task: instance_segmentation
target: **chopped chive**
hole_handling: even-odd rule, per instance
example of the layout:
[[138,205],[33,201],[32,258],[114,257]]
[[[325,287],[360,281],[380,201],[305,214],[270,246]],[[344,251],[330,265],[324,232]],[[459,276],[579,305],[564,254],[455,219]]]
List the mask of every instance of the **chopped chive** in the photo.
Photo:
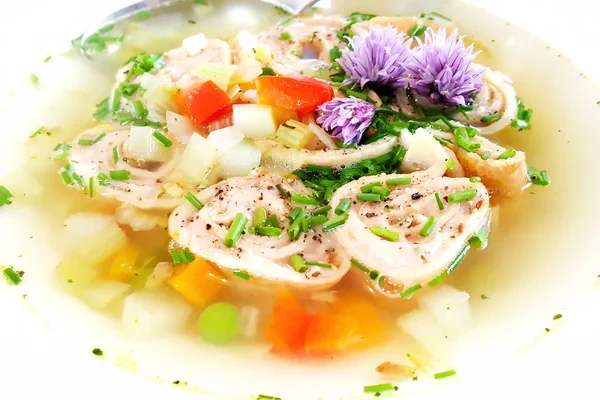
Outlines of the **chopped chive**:
[[441,379],[449,377],[456,375],[456,371],[454,370],[449,370],[444,372],[436,373],[434,375],[434,379]]
[[392,186],[407,185],[411,183],[412,178],[410,177],[405,177],[401,178],[392,178],[387,180],[386,183],[388,186]]
[[479,149],[482,145],[475,143],[471,143],[468,131],[464,128],[456,128],[454,131],[455,139],[457,145],[468,152],[473,152],[473,150]]
[[159,131],[155,131],[153,134],[153,138],[154,137],[167,148],[172,146],[173,144],[174,143],[170,140],[160,132]]
[[473,199],[477,194],[477,193],[476,189],[470,188],[460,192],[456,192],[449,195],[448,196],[447,201],[450,203],[457,203],[467,201]]
[[517,115],[511,122],[511,128],[518,128],[519,131],[525,130],[529,130],[531,127],[530,121],[532,116],[533,110],[531,109],[527,109],[521,98],[517,98],[517,104],[518,108]]
[[435,193],[435,197],[437,205],[440,211],[444,209],[444,206],[440,195],[438,194],[440,193]]
[[326,205],[328,206],[321,207],[317,209],[316,209],[311,213],[314,215],[327,215],[329,211],[333,210],[331,205]]
[[259,394],[256,400],[282,400],[281,398],[267,395]]
[[21,274],[13,269],[13,268],[9,266],[4,268],[3,271],[5,278],[9,284],[14,285],[19,285],[22,281]]
[[420,235],[421,236],[426,237],[430,236],[433,231],[434,228],[436,223],[436,220],[434,216],[429,216],[426,222],[419,233]]
[[194,3],[197,5],[202,5],[207,6],[209,5],[207,1],[208,0],[194,0]]
[[290,212],[288,219],[291,221],[289,222],[294,222],[296,219],[303,211],[301,208],[297,207]]
[[423,287],[419,284],[417,284],[404,290],[400,295],[401,298],[404,299],[411,297],[414,293],[422,288]]
[[372,188],[372,193],[381,195],[381,196],[385,197],[390,195],[391,194],[391,190],[387,187],[379,186]]
[[49,62],[52,58],[52,56],[48,56],[42,61],[45,63]]
[[100,186],[109,186],[110,184],[110,179],[108,175],[104,173],[100,173],[97,177],[98,178],[98,182]]
[[92,353],[97,356],[103,356],[104,352],[100,349],[98,348],[96,348],[92,350]]
[[284,199],[286,199],[290,197],[290,193],[284,190],[281,185],[276,185],[276,188],[280,194]]
[[481,118],[481,122],[485,122],[484,123],[496,121],[502,118],[503,114],[501,113],[494,113],[485,116]]
[[236,276],[237,276],[247,281],[250,280],[250,276],[247,272],[243,270],[235,269],[232,273]]
[[342,199],[338,205],[335,210],[335,215],[340,215],[346,213],[350,208],[352,204],[352,200],[345,198],[347,199]]
[[290,258],[290,262],[292,267],[293,267],[296,272],[302,273],[306,272],[308,268],[307,267],[304,261],[301,256],[297,255],[292,255]]
[[141,100],[134,100],[133,103],[134,110],[137,116],[142,117],[142,118],[147,116],[149,112],[148,111],[144,106]]
[[93,198],[94,196],[94,178],[92,177],[89,178],[88,190],[88,194],[90,198]]
[[248,220],[246,216],[242,213],[238,213],[229,229],[227,234],[224,240],[224,245],[229,248],[235,247],[237,243],[242,235],[246,227]]
[[115,165],[119,162],[120,158],[118,148],[119,147],[115,146],[112,151],[113,157],[113,161]]
[[463,249],[457,256],[450,264],[447,270],[449,273],[453,271],[463,260],[467,254],[471,247],[467,244]]
[[491,298],[484,294],[481,294],[480,297],[483,301],[484,300],[490,299]]
[[292,36],[291,35],[289,32],[282,32],[280,36],[280,39],[285,41],[290,40]]
[[315,266],[326,269],[330,269],[332,268],[330,264],[320,263],[319,262],[305,261],[305,264],[308,266]]
[[358,193],[356,197],[358,200],[363,201],[378,202],[382,201],[382,196],[378,194],[372,193]]
[[504,152],[497,157],[498,160],[505,160],[513,157],[516,155],[516,151],[515,150],[511,148],[507,148]]
[[379,182],[373,182],[375,183],[368,184],[361,187],[361,192],[364,193],[372,193],[373,188],[380,186],[382,186],[383,185]]
[[363,265],[358,261],[355,259],[351,259],[351,264],[358,268],[360,270],[366,273],[369,273],[370,271],[367,267]]
[[268,226],[256,226],[255,229],[257,234],[259,235],[273,237],[277,237],[281,236],[282,232],[283,232],[282,229],[274,227]]
[[489,151],[485,151],[480,155],[482,156],[480,156],[483,161],[488,160],[491,156],[491,152]]
[[470,177],[469,180],[472,183],[477,183],[481,182],[481,178],[476,176],[472,176],[474,177]]
[[551,182],[546,170],[539,171],[536,169],[528,166],[527,170],[529,178],[532,184],[542,186],[546,186],[550,184]]
[[394,385],[391,383],[383,383],[385,384],[381,384],[366,386],[364,386],[364,392],[367,393],[378,393],[387,391],[391,391],[395,389]]
[[375,270],[371,270],[369,273],[369,279],[373,281],[377,281],[380,276],[381,275],[379,271]]
[[427,26],[420,26],[419,24],[415,24],[409,33],[409,37],[417,37],[423,35],[428,28]]
[[124,170],[113,170],[109,172],[110,179],[112,180],[121,181],[125,181],[130,179],[130,171]]
[[111,114],[114,114],[118,112],[120,108],[120,106],[122,94],[121,90],[117,88],[113,93],[112,97],[110,101],[110,105],[109,110]]
[[344,224],[348,218],[348,213],[343,213],[345,214],[338,215],[330,219],[323,224],[323,232],[328,232]]
[[317,215],[312,217],[311,217],[309,221],[309,225],[311,228],[316,226],[323,225],[326,221],[327,223],[327,216],[325,215]]
[[395,242],[399,240],[400,234],[399,232],[393,231],[383,227],[377,226],[372,226],[370,229],[371,232],[376,235],[386,240],[390,241]]
[[11,205],[12,203],[12,198],[15,196],[4,186],[0,186],[0,207],[6,205]]
[[186,200],[194,207],[198,210],[201,210],[204,206],[204,204],[192,193],[188,191],[185,195]]
[[263,70],[262,71],[261,76],[272,76],[276,75],[273,69],[269,67],[265,67],[261,69]]
[[93,139],[80,139],[77,143],[81,146],[90,146],[95,144],[102,140],[105,136],[106,138],[106,133],[102,133]]
[[187,248],[183,249],[175,249],[170,251],[170,254],[172,258],[174,264],[176,265],[194,262],[195,258],[194,254]]
[[141,11],[134,15],[136,20],[141,21],[141,20],[145,20],[151,17],[151,15],[150,11]]
[[33,86],[38,87],[39,85],[39,78],[35,73],[31,73],[30,75],[30,79]]
[[29,136],[30,140],[32,138],[34,138],[40,135],[45,132],[45,126],[44,128],[43,126],[39,128]]
[[474,247],[477,248],[482,248],[485,244],[488,238],[489,233],[488,229],[484,226],[472,237],[469,240],[469,244]]
[[267,213],[266,208],[262,207],[257,209],[256,209],[253,215],[253,225],[254,227],[263,226],[267,224]]
[[318,200],[312,197],[305,195],[293,192],[291,192],[290,195],[291,200],[296,203],[306,205],[318,205]]
[[438,276],[429,282],[428,285],[430,287],[434,287],[438,285],[447,278],[449,274],[447,273],[449,272],[445,271]]
[[455,161],[453,157],[449,157],[447,161],[446,167],[448,170],[452,170],[453,169],[455,165]]

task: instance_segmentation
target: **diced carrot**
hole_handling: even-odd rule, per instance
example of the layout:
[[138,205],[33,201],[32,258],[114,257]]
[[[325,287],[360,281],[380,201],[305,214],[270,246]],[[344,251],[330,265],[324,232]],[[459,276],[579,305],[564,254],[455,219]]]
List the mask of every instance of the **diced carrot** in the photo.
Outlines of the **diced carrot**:
[[175,268],[173,275],[167,280],[167,284],[182,295],[191,304],[198,307],[202,307],[219,294],[224,288],[227,281],[216,268],[207,261],[201,258],[197,258],[191,263],[184,265]]
[[301,114],[307,114],[315,111],[318,106],[330,100],[334,97],[334,90],[330,85],[323,81],[312,78],[301,76],[262,76],[257,79],[257,91],[260,104],[266,104],[278,108],[289,111],[297,112]]
[[136,276],[137,270],[136,265],[143,251],[142,247],[130,242],[118,251],[114,257],[109,269],[107,279],[117,281],[128,282]]
[[274,305],[272,314],[267,324],[265,331],[266,340],[271,343],[273,352],[281,354],[295,355],[302,354],[304,350],[306,335],[309,324],[311,320],[311,316],[303,307],[289,290],[282,290],[278,295]]
[[226,115],[232,111],[231,103],[228,94],[211,81],[207,81],[192,86],[184,90],[178,92],[175,96],[175,101],[181,114],[189,116],[193,123],[198,126],[205,125]]

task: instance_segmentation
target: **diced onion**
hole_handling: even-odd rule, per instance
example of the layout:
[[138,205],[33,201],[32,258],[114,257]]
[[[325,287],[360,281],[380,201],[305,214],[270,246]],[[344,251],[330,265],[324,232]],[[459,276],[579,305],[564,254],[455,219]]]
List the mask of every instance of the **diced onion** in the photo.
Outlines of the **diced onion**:
[[90,307],[98,309],[104,309],[126,294],[130,287],[128,284],[121,282],[103,281],[85,289],[81,294],[81,297]]
[[405,332],[409,334],[427,350],[432,356],[441,357],[447,354],[448,348],[450,342],[445,336],[444,332],[433,316],[425,310],[417,309],[405,314],[398,319],[398,324]]
[[189,142],[190,137],[194,134],[195,130],[193,123],[190,119],[182,115],[169,111],[167,111],[166,115],[166,119],[167,127],[169,134],[176,140],[180,143],[185,144]]
[[231,84],[235,84],[250,83],[254,82],[262,73],[262,66],[258,63],[248,63],[237,66],[231,78]]
[[278,148],[273,148],[265,152],[265,157],[263,163],[264,167],[279,172],[284,175],[286,175],[302,167],[305,161],[304,153],[300,150],[277,147]]
[[260,139],[270,138],[275,136],[277,128],[271,107],[266,105],[248,104],[237,104],[233,106],[233,114],[234,126],[241,130],[247,138]]
[[431,133],[424,129],[418,128],[413,135],[408,130],[404,130],[400,138],[400,144],[407,149],[406,153],[401,166],[401,171],[407,173],[425,170],[439,163],[447,160],[447,155],[443,147],[434,137]]
[[214,167],[217,160],[217,149],[213,142],[195,133],[190,139],[188,144],[184,152],[181,157],[179,164],[169,178],[174,181],[184,184],[184,186],[195,186],[205,184],[209,174]]
[[216,147],[220,155],[225,153],[243,141],[245,137],[243,133],[236,127],[233,126],[213,131],[209,134],[208,138]]
[[68,256],[60,262],[56,269],[57,276],[60,282],[65,288],[71,292],[77,292],[91,285],[98,277],[98,269],[96,264],[87,262],[83,257]]
[[204,81],[211,81],[215,83],[218,87],[225,91],[227,91],[232,76],[236,70],[234,66],[225,64],[212,63],[208,62],[199,63],[194,72],[195,75]]
[[235,102],[236,101],[240,98],[242,94],[242,90],[240,86],[238,84],[234,84],[228,89],[227,94],[231,101],[231,102]]
[[243,92],[240,96],[241,100],[247,103],[254,104],[258,103],[258,95],[256,90],[252,89],[251,90],[247,90]]
[[128,296],[125,300],[123,312],[121,319],[122,324],[127,331],[137,337],[144,338],[154,338],[175,333],[184,329],[190,317],[192,310],[187,303],[174,293],[166,290],[147,290],[134,293]]
[[472,322],[469,301],[470,297],[468,293],[458,290],[448,285],[440,285],[433,290],[422,294],[418,298],[419,307],[433,315],[436,320],[447,336],[454,338],[464,334],[470,329]]
[[260,311],[258,308],[251,306],[244,306],[240,308],[239,330],[240,334],[244,337],[251,339],[257,338],[259,331]]
[[313,137],[314,136],[313,132],[309,128],[309,127],[300,122],[293,120],[289,120],[284,124],[280,125],[275,136],[274,140],[283,145],[289,148],[301,149],[306,147]]
[[193,56],[199,54],[201,50],[202,50],[209,44],[204,34],[200,33],[193,36],[186,38],[182,41],[182,46],[189,54]]
[[261,45],[259,44],[254,50],[255,55],[256,59],[257,60],[261,63],[266,65],[273,61],[273,54],[270,47],[266,45]]
[[130,136],[125,144],[123,149],[125,157],[140,161],[147,161],[164,162],[168,161],[170,153],[170,149],[156,139],[153,135],[155,128],[147,127],[132,126],[130,132]]
[[246,176],[253,170],[260,165],[262,154],[260,148],[250,140],[244,140],[234,147],[219,156],[219,175],[225,178],[229,177]]
[[209,133],[210,132],[229,127],[233,125],[233,118],[232,114],[229,114],[225,116],[209,123],[207,127]]
[[174,268],[172,264],[168,262],[159,262],[155,267],[153,271],[146,281],[145,288],[150,289],[155,288],[159,286],[172,275]]

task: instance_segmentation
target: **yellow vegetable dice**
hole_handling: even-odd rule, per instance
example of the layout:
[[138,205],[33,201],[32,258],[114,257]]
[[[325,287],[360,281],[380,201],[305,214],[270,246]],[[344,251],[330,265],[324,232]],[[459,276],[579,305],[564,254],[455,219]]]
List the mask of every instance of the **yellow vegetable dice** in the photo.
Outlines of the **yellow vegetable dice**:
[[127,245],[120,249],[114,257],[108,272],[108,279],[123,282],[128,282],[137,275],[137,263],[143,251],[141,247],[131,242],[127,244]]
[[168,285],[178,292],[190,303],[195,306],[200,307],[204,306],[224,289],[227,281],[214,266],[202,258],[197,258],[194,262],[184,265],[176,267],[173,276],[167,280]]

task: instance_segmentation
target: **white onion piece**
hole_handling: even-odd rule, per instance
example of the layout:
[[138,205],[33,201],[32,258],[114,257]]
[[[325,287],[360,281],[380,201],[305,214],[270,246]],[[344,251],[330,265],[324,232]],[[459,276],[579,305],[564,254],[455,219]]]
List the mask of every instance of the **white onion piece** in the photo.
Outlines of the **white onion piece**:
[[433,315],[439,325],[447,336],[453,339],[458,337],[466,333],[470,329],[472,324],[471,311],[469,303],[469,294],[463,291],[458,290],[448,285],[440,285],[434,289],[418,296],[418,303],[421,308]]
[[245,140],[219,156],[219,175],[224,178],[246,176],[253,170],[259,166],[262,157],[262,153],[259,147],[251,141]]
[[259,328],[260,316],[261,312],[257,307],[251,306],[243,306],[240,310],[240,334],[246,338],[253,339],[257,337],[259,332]]
[[245,137],[243,133],[237,128],[232,126],[216,130],[211,132],[207,138],[209,140],[216,146],[217,150],[220,154],[223,154],[229,150],[236,146],[243,141]]
[[204,34],[200,33],[193,36],[186,38],[182,41],[182,47],[192,56],[199,54],[203,49],[207,47],[208,42]]
[[214,168],[218,157],[217,149],[213,142],[195,133],[190,139],[188,144],[181,158],[179,163],[170,177],[170,179],[184,184],[184,186],[195,186],[205,184],[210,171]]
[[405,314],[398,319],[397,323],[405,332],[409,334],[427,350],[432,356],[441,357],[448,353],[448,349],[449,341],[441,327],[433,316],[429,313],[423,310],[417,309]]
[[232,114],[229,114],[225,116],[209,123],[207,127],[209,132],[229,127],[233,125],[233,118]]
[[154,290],[147,290],[134,293],[130,295],[126,298],[121,319],[122,324],[126,331],[139,338],[155,338],[178,332],[185,328],[192,311],[191,307],[182,299],[173,292]]
[[188,118],[182,115],[170,111],[166,111],[166,118],[167,128],[170,135],[176,140],[180,143],[184,144],[188,143],[191,136],[195,133],[195,129],[192,121]]
[[273,110],[270,106],[254,104],[235,104],[233,107],[233,116],[234,126],[241,130],[247,138],[258,139],[265,139],[274,137],[276,135],[277,125],[273,115]]
[[337,149],[337,145],[336,144],[330,136],[319,126],[314,122],[314,117],[313,119],[308,125],[309,128],[319,139],[328,149]]
[[148,289],[152,289],[157,287],[161,285],[164,281],[171,277],[172,273],[173,273],[174,267],[171,263],[167,262],[159,262],[155,267],[153,271],[146,281],[145,287]]
[[104,309],[126,294],[130,287],[128,284],[121,282],[104,281],[87,288],[81,292],[81,297],[88,306],[98,309]]
[[240,97],[244,102],[254,104],[258,103],[258,95],[256,90],[248,90],[244,92],[243,92]]
[[170,149],[165,146],[153,136],[155,129],[150,127],[144,127],[132,126],[130,132],[130,136],[124,144],[123,149],[124,157],[142,162],[151,161],[163,163],[169,160]]

